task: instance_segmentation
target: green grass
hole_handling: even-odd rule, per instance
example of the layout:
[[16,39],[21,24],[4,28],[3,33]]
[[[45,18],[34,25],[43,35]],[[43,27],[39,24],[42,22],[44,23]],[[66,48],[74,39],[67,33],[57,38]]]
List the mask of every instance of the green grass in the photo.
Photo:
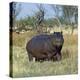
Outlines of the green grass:
[[19,34],[19,35],[15,33],[13,42],[14,43],[13,46],[13,77],[25,77],[36,76],[40,76],[55,75],[60,75],[73,74],[77,74],[78,72],[78,52],[77,48],[78,50],[77,46],[78,48],[77,41],[77,35],[64,35],[65,42],[64,43],[62,50],[62,57],[61,61],[54,61],[56,62],[49,61],[41,62],[43,63],[32,61],[34,62],[30,62],[29,63],[28,58],[27,52],[25,48],[25,44],[29,39],[30,41],[30,38],[34,35],[36,35],[36,33],[32,32],[27,32],[29,33]]

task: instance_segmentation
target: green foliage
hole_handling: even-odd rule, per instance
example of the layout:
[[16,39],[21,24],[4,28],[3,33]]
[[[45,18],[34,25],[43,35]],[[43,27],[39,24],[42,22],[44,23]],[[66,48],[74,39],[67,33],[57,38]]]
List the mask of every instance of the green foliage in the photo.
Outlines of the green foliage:
[[18,21],[20,24],[21,25],[25,26],[24,27],[28,25],[31,27],[35,27],[36,23],[35,24],[36,20],[34,17],[34,16],[29,17],[31,16],[29,16],[23,19],[18,20]]
[[44,20],[44,24],[49,27],[52,27],[56,25],[57,26],[59,26],[59,24],[57,20],[58,19],[49,18],[51,19],[46,19]]
[[40,26],[44,26],[45,24],[45,28],[47,26],[48,27],[52,27],[56,25],[56,26],[61,27],[63,25],[71,25],[73,30],[74,25],[77,24],[78,24],[78,7],[77,6],[73,6],[59,5],[49,5],[53,7],[50,9],[52,9],[54,13],[52,18],[46,19],[45,20],[45,15],[47,10],[44,9],[46,8],[42,5],[39,5],[38,7],[37,5],[38,11],[33,13],[35,14],[30,16],[29,16],[23,19],[17,20],[16,23],[18,22],[20,24],[19,28],[21,25],[21,27],[30,26],[28,27],[33,27],[33,30],[35,28],[40,30]]
[[[10,4],[10,20],[12,20],[13,26],[14,28],[15,25],[17,16],[20,14],[21,10],[21,4],[16,3],[18,2],[13,2],[11,3]],[[12,27],[11,25],[10,27]]]
[[62,8],[62,12],[63,12],[62,16],[64,19],[64,21],[71,25],[72,23],[77,24],[78,22],[78,7],[76,6],[66,6],[65,5],[61,6]]

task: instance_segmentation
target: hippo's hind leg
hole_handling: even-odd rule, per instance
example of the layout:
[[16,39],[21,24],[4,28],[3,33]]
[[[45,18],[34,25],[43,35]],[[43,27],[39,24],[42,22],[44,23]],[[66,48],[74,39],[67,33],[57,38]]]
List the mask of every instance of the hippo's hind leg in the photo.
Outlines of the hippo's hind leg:
[[43,62],[44,60],[44,58],[35,58],[35,61],[39,62]]
[[33,61],[33,57],[31,53],[28,53],[28,55],[29,61]]
[[39,59],[37,58],[35,58],[35,61],[39,61]]

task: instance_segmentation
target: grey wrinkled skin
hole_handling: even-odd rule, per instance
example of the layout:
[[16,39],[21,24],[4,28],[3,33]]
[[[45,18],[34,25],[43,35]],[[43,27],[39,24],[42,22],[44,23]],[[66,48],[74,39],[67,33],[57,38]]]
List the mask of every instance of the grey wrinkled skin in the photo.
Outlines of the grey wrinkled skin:
[[54,60],[52,61],[59,60],[57,61],[61,60],[62,55],[61,54],[61,50],[64,42],[64,38],[63,37],[62,32],[54,32],[54,33],[50,35],[44,34],[39,35],[35,36],[28,42],[26,46],[26,51],[27,49],[29,61],[33,61],[33,58],[35,58],[35,61],[47,61]]

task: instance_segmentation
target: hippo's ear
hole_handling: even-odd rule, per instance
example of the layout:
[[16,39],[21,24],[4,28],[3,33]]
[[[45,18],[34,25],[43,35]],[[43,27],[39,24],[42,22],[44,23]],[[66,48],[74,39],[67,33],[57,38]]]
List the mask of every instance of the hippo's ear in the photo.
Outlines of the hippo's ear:
[[63,34],[62,30],[61,33],[62,34]]

